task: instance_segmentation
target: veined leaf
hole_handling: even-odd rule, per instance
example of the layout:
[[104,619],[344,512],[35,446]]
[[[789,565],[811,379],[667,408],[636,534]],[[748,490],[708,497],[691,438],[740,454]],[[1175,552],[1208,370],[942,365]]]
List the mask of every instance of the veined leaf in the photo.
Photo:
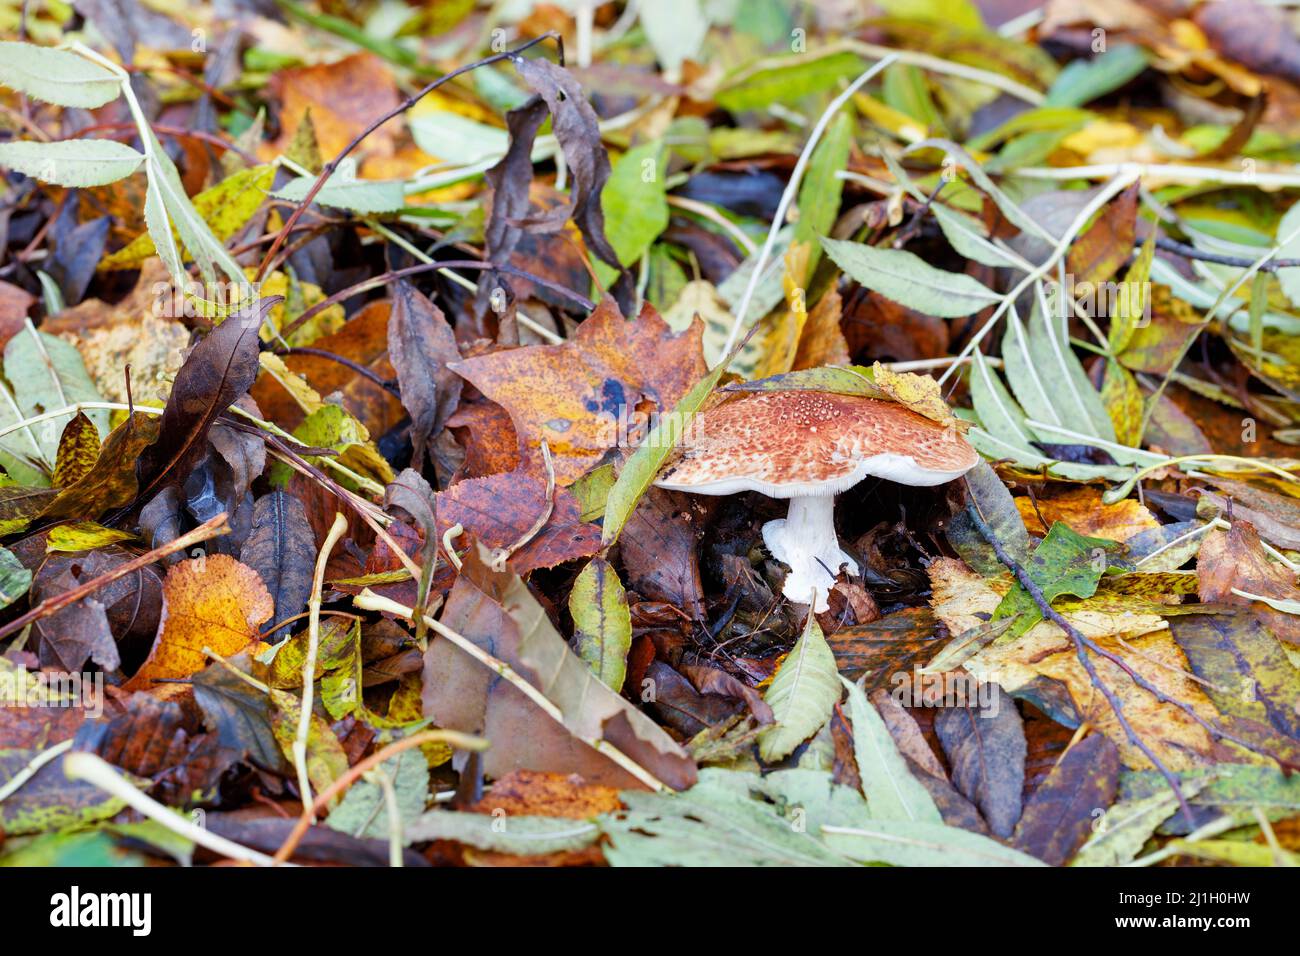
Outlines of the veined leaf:
[[765,730],[760,740],[760,755],[766,762],[774,762],[787,756],[804,740],[813,734],[825,724],[841,694],[839,676],[834,656],[813,614],[809,613],[803,633],[774,676],[763,698],[771,707],[777,724]]
[[884,721],[858,685],[841,678],[849,694],[849,715],[853,729],[854,751],[859,773],[873,819],[942,823],[942,817],[929,792],[911,774]]
[[931,266],[918,256],[905,250],[881,249],[848,241],[823,239],[822,243],[829,255],[848,274],[866,288],[877,291],[894,301],[928,314],[943,317],[958,317],[968,315],[990,305],[1000,299],[997,294],[970,276],[944,271]]
[[[236,172],[212,187],[196,195],[192,201],[193,209],[209,226],[216,238],[223,242],[245,225],[265,198],[274,178],[275,168],[271,163]],[[147,230],[123,248],[104,258],[96,268],[100,270],[129,269],[137,268],[157,251],[153,237]],[[173,230],[178,240],[180,235]]]
[[131,147],[111,140],[95,139],[76,139],[45,143],[30,141],[19,141],[0,144],[0,164],[42,181],[66,187],[86,187],[103,185],[121,180],[137,171],[146,157]]
[[632,624],[625,590],[615,569],[604,558],[597,556],[590,561],[576,579],[569,600],[569,609],[575,625],[575,650],[601,681],[615,691],[621,690],[626,673],[626,659],[632,640]]
[[[336,171],[325,183],[313,199],[320,204],[362,213],[384,213],[400,210],[405,204],[404,190],[400,181],[357,180],[355,161],[349,158],[340,163]],[[300,201],[305,198],[317,177],[305,176],[292,180],[273,194],[277,198],[293,201]]]
[[940,824],[893,820],[880,820],[867,826],[851,828],[823,827],[823,837],[831,849],[852,859],[901,866],[974,866],[1041,867],[1047,864],[977,833]]
[[121,79],[109,70],[75,53],[20,42],[0,41],[0,83],[42,101],[61,106],[95,109],[118,97],[121,90]]
[[[102,398],[86,370],[83,359],[76,347],[61,339],[38,332],[29,324],[10,340],[4,350],[4,373],[13,388],[17,407],[25,418],[80,402],[101,402]],[[75,413],[70,413],[35,423],[30,428],[41,458],[53,471],[63,430]],[[108,432],[108,411],[96,408],[85,413],[103,437]]]

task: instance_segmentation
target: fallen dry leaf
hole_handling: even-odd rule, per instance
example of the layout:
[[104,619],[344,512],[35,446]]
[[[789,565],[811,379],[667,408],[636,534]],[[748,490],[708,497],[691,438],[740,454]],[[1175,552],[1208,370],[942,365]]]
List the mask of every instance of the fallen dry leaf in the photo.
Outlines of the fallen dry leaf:
[[129,690],[149,690],[153,681],[190,677],[211,663],[204,653],[205,647],[224,657],[237,653],[258,639],[259,627],[269,621],[275,609],[274,601],[255,571],[227,555],[213,554],[180,562],[170,569],[163,583],[163,615],[153,649],[144,664],[123,688]]

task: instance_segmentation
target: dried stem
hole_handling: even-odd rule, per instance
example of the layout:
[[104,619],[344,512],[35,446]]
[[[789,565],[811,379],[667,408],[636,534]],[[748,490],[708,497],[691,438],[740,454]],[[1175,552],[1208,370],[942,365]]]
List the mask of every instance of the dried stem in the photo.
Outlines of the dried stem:
[[310,811],[312,802],[310,782],[307,767],[307,753],[312,713],[316,661],[319,646],[320,616],[325,568],[334,546],[346,531],[348,524],[343,514],[337,512],[317,557],[309,606],[308,646],[303,666],[302,695],[297,733],[292,749],[304,811]]
[[442,743],[465,750],[478,751],[485,750],[489,745],[487,740],[451,730],[430,730],[417,733],[388,745],[358,763],[345,772],[319,794],[312,805],[301,814],[297,823],[273,858],[275,863],[284,863],[289,859],[312,823],[316,815],[327,807],[331,801],[342,794],[357,780],[392,757],[406,750],[428,743]]

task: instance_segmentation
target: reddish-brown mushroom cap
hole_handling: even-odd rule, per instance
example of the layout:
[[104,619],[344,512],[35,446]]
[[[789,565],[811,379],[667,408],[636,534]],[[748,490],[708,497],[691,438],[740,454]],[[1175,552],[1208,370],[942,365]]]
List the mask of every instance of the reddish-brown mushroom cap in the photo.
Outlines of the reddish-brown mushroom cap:
[[896,403],[834,393],[790,390],[750,394],[717,406],[696,417],[682,440],[682,456],[657,483],[662,487],[696,493],[723,495],[752,489],[775,498],[837,494],[871,475],[910,485],[934,485],[956,479],[978,463],[978,454],[955,427],[942,425]]

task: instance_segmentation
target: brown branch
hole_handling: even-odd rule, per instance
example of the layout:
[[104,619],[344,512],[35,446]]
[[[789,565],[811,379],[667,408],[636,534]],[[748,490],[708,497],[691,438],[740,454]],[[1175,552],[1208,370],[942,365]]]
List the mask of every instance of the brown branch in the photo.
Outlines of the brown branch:
[[1127,737],[1159,771],[1174,792],[1185,818],[1190,825],[1194,819],[1188,802],[1177,777],[1135,731],[1125,715],[1122,703],[1114,692],[1101,679],[1088,653],[1089,650],[1106,655],[1093,641],[1082,634],[1063,616],[1052,607],[1049,601],[1027,572],[1006,550],[982,516],[967,482],[971,506],[969,512],[974,524],[993,549],[999,561],[1010,570],[1034,601],[1043,615],[1063,630],[1073,641],[1077,655],[1091,682],[1104,696]]
[[[1256,265],[1255,260],[1243,257],[1211,252],[1165,237],[1157,237],[1155,242],[1157,248],[1178,254],[1188,258],[1242,268],[1250,268]],[[1280,269],[1300,267],[1300,259],[1272,259],[1256,267],[1259,271],[1274,272]],[[1141,246],[1141,240],[1136,244]]]
[[45,600],[24,614],[0,628],[0,639],[21,629],[34,621],[47,616],[88,596],[103,587],[166,556],[186,549],[191,545],[228,533],[227,514],[222,513],[166,544],[143,554],[79,586]]
[[384,378],[373,370],[345,357],[326,350],[309,347],[292,347],[276,354],[286,356],[299,355],[319,357],[336,363],[346,367],[384,389],[396,397],[401,398],[400,393],[396,384]]

